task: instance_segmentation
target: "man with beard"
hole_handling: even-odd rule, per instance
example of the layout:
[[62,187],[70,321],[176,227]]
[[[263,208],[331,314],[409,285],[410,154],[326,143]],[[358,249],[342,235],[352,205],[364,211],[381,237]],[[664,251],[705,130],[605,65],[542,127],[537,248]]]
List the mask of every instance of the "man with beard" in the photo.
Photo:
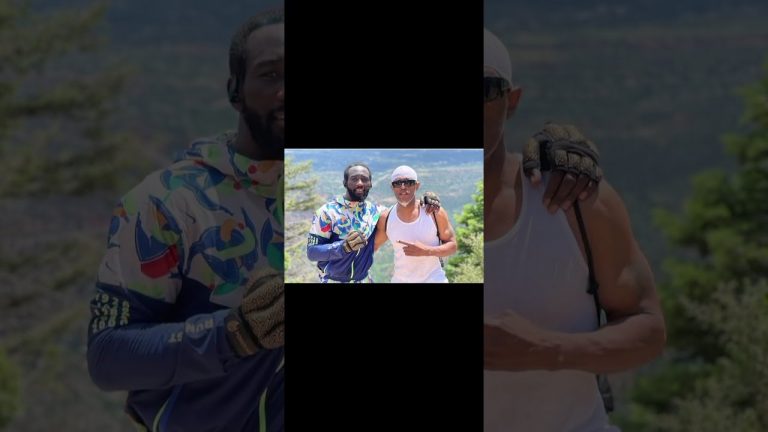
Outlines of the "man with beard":
[[239,114],[237,131],[195,141],[174,164],[149,176],[120,200],[111,219],[106,252],[97,275],[96,294],[91,301],[87,359],[92,380],[103,390],[127,390],[126,413],[145,430],[183,430],[282,431],[284,427],[284,348],[283,239],[284,31],[282,11],[275,11],[251,17],[234,36],[230,48],[230,75],[227,87],[230,103]]
[[388,240],[393,242],[394,264],[391,282],[396,283],[447,283],[448,281],[442,265],[441,258],[455,254],[457,250],[457,242],[447,212],[444,208],[440,208],[430,216],[418,200],[416,195],[421,184],[414,169],[406,165],[395,168],[391,176],[391,185],[398,204],[383,211],[377,225],[374,249],[376,250]]
[[[504,122],[512,115],[520,100],[521,89],[513,85],[509,54],[500,39],[485,31],[485,170],[484,397],[484,431],[617,431],[609,422],[595,375],[626,370],[644,364],[660,354],[665,342],[665,326],[650,267],[634,239],[627,211],[615,190],[603,180],[594,194],[561,211],[549,211],[537,202],[547,200],[541,191],[523,180],[525,171],[538,165],[537,152],[507,153],[503,143]],[[530,141],[535,149],[558,149],[568,142],[582,143],[585,152],[591,145],[574,127],[548,125]],[[597,184],[599,179],[589,158],[573,163],[566,158],[553,162],[567,165],[572,172],[591,172],[591,182]],[[601,308],[606,314],[608,324],[600,329],[599,317]]]
[[381,211],[376,203],[366,200],[372,185],[372,174],[370,169],[365,163],[355,162],[345,168],[343,182],[346,193],[335,198],[318,209],[314,216],[308,237],[307,255],[310,260],[318,262],[320,283],[373,283],[369,271],[373,263],[374,242],[368,242],[374,232]]

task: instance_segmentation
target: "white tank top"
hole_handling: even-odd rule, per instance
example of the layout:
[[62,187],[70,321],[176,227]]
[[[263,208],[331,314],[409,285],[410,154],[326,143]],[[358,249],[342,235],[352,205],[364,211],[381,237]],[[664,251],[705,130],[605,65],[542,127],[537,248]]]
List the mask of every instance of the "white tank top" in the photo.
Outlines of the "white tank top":
[[420,207],[419,216],[415,221],[407,223],[402,221],[397,215],[397,203],[391,210],[388,216],[386,233],[394,249],[394,263],[392,283],[447,283],[448,281],[442,268],[438,257],[434,256],[419,257],[415,256],[406,256],[403,251],[403,245],[397,241],[401,240],[413,243],[417,241],[428,246],[439,246],[440,244],[435,223],[431,216],[427,215],[424,207]]
[[[488,317],[496,317],[506,310],[512,310],[541,327],[555,331],[572,333],[593,331],[598,327],[593,297],[586,292],[588,285],[588,268],[564,213],[549,214],[541,202],[545,187],[533,188],[528,180],[522,178],[522,205],[518,221],[512,229],[499,239],[485,243],[484,314]],[[609,425],[594,374],[580,371],[564,370],[560,371],[526,371],[520,372],[484,371],[484,432],[516,431],[541,432],[573,432],[620,431],[615,427]]]

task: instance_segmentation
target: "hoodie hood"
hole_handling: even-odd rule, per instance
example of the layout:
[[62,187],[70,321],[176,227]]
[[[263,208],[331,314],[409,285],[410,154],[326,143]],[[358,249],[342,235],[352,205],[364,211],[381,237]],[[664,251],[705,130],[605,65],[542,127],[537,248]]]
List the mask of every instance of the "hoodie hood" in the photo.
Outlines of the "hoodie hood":
[[177,157],[177,161],[190,161],[196,164],[206,166],[214,169],[223,175],[232,178],[236,188],[252,189],[258,194],[268,198],[274,198],[282,202],[284,162],[279,160],[254,160],[235,152],[231,144],[236,136],[236,132],[226,132],[216,136],[197,140]]
[[346,199],[344,195],[338,195],[333,198],[334,202],[345,208],[354,209],[365,207],[365,206],[370,204],[367,199],[362,201],[351,201]]

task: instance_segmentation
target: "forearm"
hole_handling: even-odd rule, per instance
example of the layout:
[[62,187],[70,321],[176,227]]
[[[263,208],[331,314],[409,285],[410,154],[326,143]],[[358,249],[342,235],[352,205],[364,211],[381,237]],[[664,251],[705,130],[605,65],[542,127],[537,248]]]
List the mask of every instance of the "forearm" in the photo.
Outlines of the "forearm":
[[104,390],[130,390],[164,388],[183,383],[211,378],[225,374],[225,364],[237,360],[228,343],[223,326],[223,313],[197,315],[184,322],[149,325],[141,324],[105,329],[92,337],[89,344],[87,357],[90,374],[95,384]]
[[663,320],[657,315],[645,313],[631,316],[610,324],[594,332],[572,334],[551,332],[542,344],[543,359],[542,364],[546,369],[567,369],[580,370],[596,373],[611,373],[631,369],[644,364],[657,357],[663,350],[666,338]]
[[443,257],[451,256],[456,253],[457,249],[457,245],[455,241],[451,241],[438,246],[430,247],[428,255],[432,256]]
[[610,324],[594,332],[577,334],[561,334],[559,339],[558,360],[558,369],[575,369],[588,371],[596,373],[609,373],[621,371],[637,367],[655,358],[662,352],[666,340],[664,324],[660,317],[652,314],[637,314]]
[[374,252],[378,251],[378,250],[388,239],[389,238],[385,234],[377,232],[377,233],[374,238]]
[[112,305],[125,305],[128,297],[110,293],[111,290],[103,290],[95,297],[106,301],[93,300],[91,305],[92,315],[89,329],[87,356],[89,371],[95,384],[105,390],[127,390],[165,388],[173,385],[210,378],[224,374],[228,366],[237,359],[227,340],[224,327],[224,318],[229,311],[223,310],[212,313],[195,315],[182,322],[160,322],[156,316],[151,318],[153,304],[149,300],[144,303],[118,307]]
[[310,261],[331,261],[339,259],[343,257],[345,253],[343,246],[343,239],[332,243],[327,243],[321,244],[315,241],[314,243],[311,238],[307,247],[307,256]]

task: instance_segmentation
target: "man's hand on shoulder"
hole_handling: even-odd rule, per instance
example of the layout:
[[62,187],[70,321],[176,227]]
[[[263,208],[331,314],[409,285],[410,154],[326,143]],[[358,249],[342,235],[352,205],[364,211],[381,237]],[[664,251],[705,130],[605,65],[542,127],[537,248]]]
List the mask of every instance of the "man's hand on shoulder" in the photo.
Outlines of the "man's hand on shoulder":
[[440,209],[441,205],[439,197],[436,193],[427,191],[424,196],[422,202],[425,207],[426,212],[429,216],[433,213],[437,213]]
[[547,123],[542,130],[538,132],[526,143],[523,153],[523,168],[527,176],[536,187],[542,180],[541,171],[552,171],[542,203],[553,213],[560,208],[568,210],[577,199],[584,200],[593,194],[602,179],[602,171],[599,165],[599,152],[594,143],[583,136],[575,126]]

